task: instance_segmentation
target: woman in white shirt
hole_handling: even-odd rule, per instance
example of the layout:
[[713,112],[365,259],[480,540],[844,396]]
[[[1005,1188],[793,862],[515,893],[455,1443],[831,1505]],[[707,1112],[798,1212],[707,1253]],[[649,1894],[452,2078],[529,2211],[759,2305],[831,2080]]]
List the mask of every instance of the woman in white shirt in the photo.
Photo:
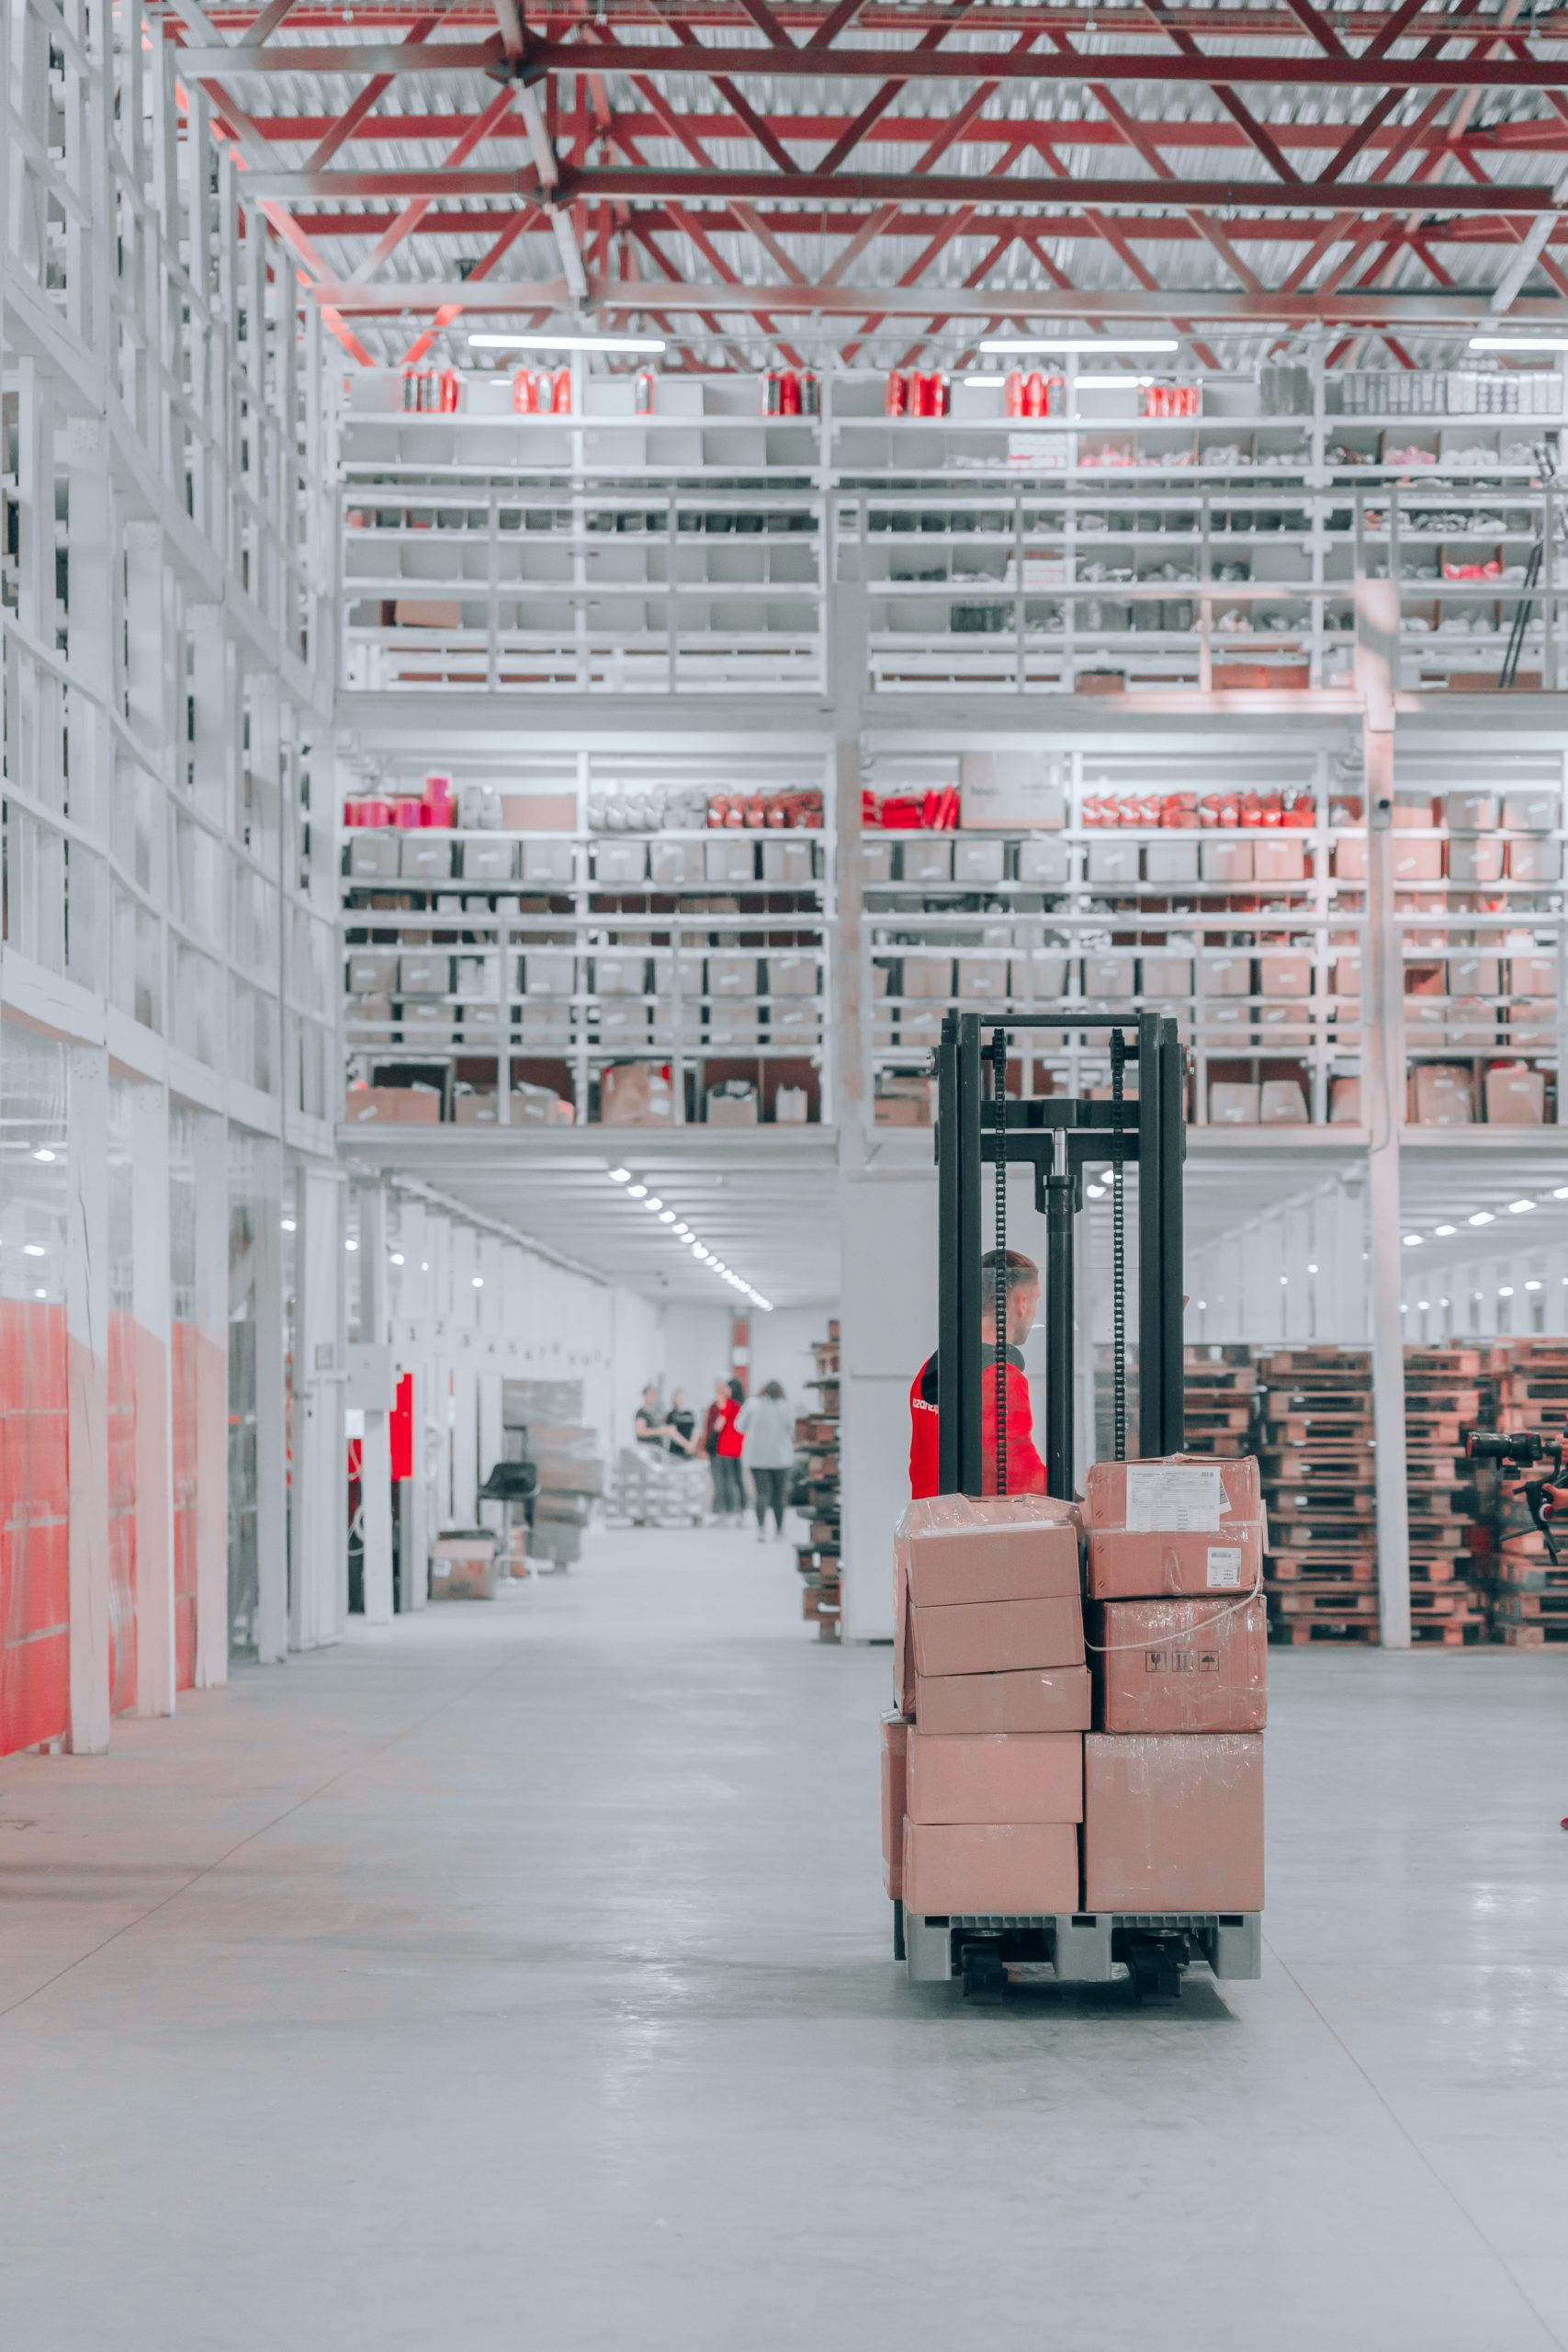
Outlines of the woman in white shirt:
[[767,1541],[767,1516],[772,1511],[777,1535],[781,1537],[794,1465],[795,1415],[777,1380],[773,1380],[742,1406],[736,1424],[742,1436],[742,1462],[752,1479],[759,1543]]

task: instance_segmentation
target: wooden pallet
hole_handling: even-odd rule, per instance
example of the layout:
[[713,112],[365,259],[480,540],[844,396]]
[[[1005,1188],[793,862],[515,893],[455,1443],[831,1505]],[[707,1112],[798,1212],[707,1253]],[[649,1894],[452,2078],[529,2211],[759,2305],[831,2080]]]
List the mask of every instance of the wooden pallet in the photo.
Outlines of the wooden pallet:
[[1272,1554],[1266,1555],[1266,1586],[1271,1590],[1274,1583],[1290,1584],[1303,1579],[1331,1579],[1339,1584],[1370,1584],[1376,1580],[1376,1555],[1369,1553],[1337,1557],[1299,1554]]
[[1568,1622],[1536,1622],[1526,1623],[1503,1621],[1495,1628],[1506,1646],[1535,1647],[1568,1643]]
[[1311,1643],[1338,1642],[1370,1646],[1379,1645],[1380,1630],[1375,1620],[1352,1619],[1299,1618],[1271,1626],[1269,1639],[1275,1645],[1302,1645]]
[[1568,1592],[1558,1590],[1538,1590],[1514,1589],[1496,1596],[1495,1608],[1499,1622],[1521,1622],[1540,1621],[1568,1624]]
[[1286,1482],[1321,1477],[1339,1483],[1371,1484],[1375,1459],[1371,1449],[1354,1447],[1288,1448],[1272,1452],[1260,1450],[1259,1460],[1264,1478]]
[[1413,1618],[1410,1629],[1412,1642],[1426,1645],[1478,1646],[1484,1637],[1487,1630],[1483,1616],[1421,1621]]
[[1375,1591],[1337,1586],[1322,1589],[1303,1586],[1293,1590],[1270,1592],[1269,1598],[1275,1609],[1283,1617],[1330,1615],[1376,1619],[1379,1602]]

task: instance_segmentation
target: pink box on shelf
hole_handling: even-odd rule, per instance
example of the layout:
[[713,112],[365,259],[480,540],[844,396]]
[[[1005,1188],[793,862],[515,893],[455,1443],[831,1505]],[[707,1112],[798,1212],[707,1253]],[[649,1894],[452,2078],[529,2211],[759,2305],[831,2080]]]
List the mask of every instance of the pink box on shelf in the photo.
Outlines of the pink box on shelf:
[[1086,1731],[1092,1722],[1090,1677],[1086,1666],[936,1677],[915,1676],[915,1716],[921,1731],[942,1736],[989,1733],[1052,1733]]
[[1483,1079],[1487,1123],[1540,1125],[1545,1121],[1545,1080],[1543,1072],[1525,1066],[1502,1065],[1487,1069]]
[[882,1813],[885,1883],[888,1895],[897,1901],[902,1896],[903,1835],[907,1806],[907,1748],[909,1725],[902,1715],[888,1715],[882,1718]]
[[1360,1082],[1358,1077],[1331,1078],[1329,1088],[1329,1118],[1331,1124],[1359,1125],[1360,1120]]
[[1260,882],[1299,881],[1305,878],[1305,844],[1300,840],[1269,833],[1253,842],[1254,876]]
[[921,1608],[1073,1596],[1079,1591],[1079,1516],[1074,1505],[1038,1494],[976,1498],[955,1494],[929,1498],[910,1503],[899,1526],[910,1601]]
[[1081,1603],[1076,1592],[1069,1597],[1013,1600],[909,1610],[909,1642],[916,1674],[928,1677],[976,1674],[1084,1663]]
[[1259,1087],[1256,1081],[1232,1081],[1212,1080],[1209,1089],[1209,1121],[1211,1125],[1258,1125],[1259,1116]]
[[1258,993],[1266,997],[1283,998],[1299,998],[1311,996],[1313,987],[1313,963],[1310,952],[1263,948],[1257,956]]
[[1204,1733],[1260,1731],[1267,1717],[1267,1613],[1260,1595],[1239,1605],[1196,1600],[1131,1600],[1107,1603],[1097,1611],[1095,1667],[1100,1702],[1100,1727],[1103,1733]]
[[1440,880],[1443,876],[1443,841],[1414,838],[1400,838],[1396,831],[1391,834],[1391,857],[1393,880],[1399,884]]
[[1028,1824],[1077,1822],[1082,1818],[1082,1736],[1079,1733],[936,1735],[917,1726],[908,1739],[907,1810],[909,1820],[931,1824]]
[[987,1915],[1030,1916],[1077,1911],[1078,1900],[1078,1831],[1069,1824],[983,1825],[936,1825],[910,1821],[906,1824],[903,1881],[906,1909],[919,1916]]
[[1264,1900],[1263,1738],[1259,1733],[1226,1734],[1092,1734],[1085,1741],[1084,1906],[1087,1911],[1246,1913],[1261,1910]]
[[1259,1090],[1259,1124],[1266,1125],[1288,1125],[1306,1124],[1310,1115],[1304,1089],[1298,1080],[1275,1079],[1262,1080]]
[[1089,1531],[1088,1588],[1090,1598],[1101,1600],[1179,1595],[1239,1595],[1251,1589],[1258,1582],[1265,1536],[1261,1511],[1255,1518],[1229,1521],[1222,1532],[1172,1531],[1130,1531],[1116,1526]]
[[1463,1068],[1434,1064],[1416,1066],[1412,1074],[1411,1093],[1415,1124],[1429,1126],[1453,1126],[1472,1124],[1474,1114],[1474,1091],[1471,1072]]

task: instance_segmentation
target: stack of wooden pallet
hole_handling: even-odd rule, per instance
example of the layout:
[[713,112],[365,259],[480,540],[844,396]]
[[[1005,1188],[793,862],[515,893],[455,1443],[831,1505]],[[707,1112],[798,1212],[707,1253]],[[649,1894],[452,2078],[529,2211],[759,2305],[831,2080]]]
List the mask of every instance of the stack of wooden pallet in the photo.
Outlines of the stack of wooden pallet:
[[1292,1643],[1325,1640],[1376,1642],[1379,1633],[1371,1361],[1367,1350],[1319,1345],[1266,1352],[1259,1366],[1264,1387],[1258,1440],[1269,1525],[1264,1570],[1272,1639]]
[[1190,1345],[1185,1351],[1184,1404],[1185,1425],[1184,1452],[1235,1457],[1256,1451],[1254,1424],[1258,1396],[1258,1372],[1253,1351],[1247,1344]]
[[819,1640],[838,1642],[840,1632],[840,1326],[836,1319],[829,1322],[826,1339],[813,1343],[816,1374],[807,1385],[816,1392],[816,1404],[797,1419],[795,1504],[808,1521],[807,1539],[797,1546],[797,1564],[805,1582],[802,1611],[808,1622],[816,1622]]
[[[1568,1526],[1562,1530],[1562,1564],[1552,1563],[1543,1536],[1533,1526],[1522,1491],[1529,1477],[1540,1477],[1551,1467],[1550,1462],[1532,1471],[1509,1471],[1497,1480],[1491,1591],[1493,1621],[1496,1636],[1511,1646],[1534,1647],[1568,1642]],[[1495,1352],[1497,1363],[1495,1426],[1506,1430],[1535,1430],[1551,1440],[1568,1432],[1568,1341],[1520,1339],[1500,1344]]]
[[1404,1351],[1405,1413],[1411,1623],[1412,1640],[1454,1646],[1481,1640],[1486,1628],[1485,1577],[1489,1548],[1487,1532],[1480,1523],[1474,1477],[1463,1451],[1463,1431],[1490,1416],[1493,1400],[1492,1350],[1480,1346],[1412,1347]]

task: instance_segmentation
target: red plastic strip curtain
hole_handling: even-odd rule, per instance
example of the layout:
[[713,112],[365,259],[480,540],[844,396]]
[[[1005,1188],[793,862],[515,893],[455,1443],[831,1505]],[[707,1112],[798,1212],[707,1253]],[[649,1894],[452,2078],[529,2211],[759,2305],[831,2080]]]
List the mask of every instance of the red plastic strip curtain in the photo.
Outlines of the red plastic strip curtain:
[[109,1673],[110,1713],[124,1713],[135,1704],[137,1675],[136,1570],[137,1566],[137,1375],[145,1352],[139,1341],[134,1314],[131,1121],[131,1087],[112,1080],[109,1091],[108,1206],[108,1248],[107,1460],[110,1615]]
[[195,1677],[197,1576],[197,1399],[200,1348],[196,1318],[196,1223],[193,1116],[177,1105],[171,1105],[169,1139],[171,1179],[171,1444],[173,1466],[173,1526],[175,1688],[192,1688]]
[[0,1754],[63,1738],[68,1727],[69,1646],[68,1596],[69,1464],[65,1262],[67,1223],[67,1065],[64,1048],[13,1023],[0,1023]]

